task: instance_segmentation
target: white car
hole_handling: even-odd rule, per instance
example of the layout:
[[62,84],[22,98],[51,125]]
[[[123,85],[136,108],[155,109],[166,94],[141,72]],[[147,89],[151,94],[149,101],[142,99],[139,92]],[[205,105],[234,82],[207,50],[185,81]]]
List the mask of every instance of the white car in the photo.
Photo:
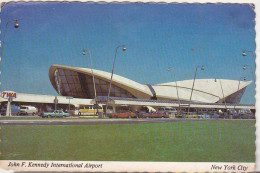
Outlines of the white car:
[[24,116],[33,115],[33,116],[36,115],[38,113],[38,109],[37,108],[33,106],[29,106],[23,105],[24,106],[20,106],[20,110],[18,114],[21,115],[26,115]]
[[174,115],[174,117],[177,113],[177,109],[176,108],[166,107],[160,107],[162,108],[158,108],[158,112],[160,113],[164,113],[168,115]]

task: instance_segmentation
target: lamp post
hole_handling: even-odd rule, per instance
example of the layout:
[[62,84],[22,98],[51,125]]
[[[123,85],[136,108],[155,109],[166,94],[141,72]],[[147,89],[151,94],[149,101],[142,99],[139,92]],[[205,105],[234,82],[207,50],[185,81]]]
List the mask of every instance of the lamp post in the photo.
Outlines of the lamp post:
[[116,47],[114,59],[113,64],[111,76],[109,87],[108,96],[107,96],[106,111],[106,115],[107,113],[108,103],[110,95],[111,85],[112,85],[112,81],[114,70],[115,62],[117,55],[118,48],[122,48],[122,51],[126,51],[126,49],[125,45],[118,45],[120,46]]
[[255,77],[252,66],[247,64],[243,66],[243,70],[246,70],[248,66],[250,69],[254,80],[255,82]]
[[[7,30],[7,26],[8,28],[9,23],[14,22],[15,22],[14,24],[14,28],[17,28],[15,29],[19,28],[18,19],[12,19],[8,21],[5,26],[5,30],[4,37],[1,43],[1,52],[0,56],[1,54],[0,59],[0,76],[1,74],[1,64],[3,56],[4,46],[6,38]],[[2,98],[1,84],[2,86],[1,81],[0,79],[0,81],[0,89],[1,96]],[[9,107],[12,105],[8,105],[10,106],[6,109],[10,109],[8,108],[12,109]],[[7,116],[7,113],[10,111],[7,111],[6,114]],[[0,116],[1,118],[1,114]]]
[[180,104],[180,100],[179,95],[177,82],[176,78],[176,74],[174,68],[175,67],[170,67],[169,66],[168,71],[172,70],[174,75],[174,79],[176,80],[175,83],[176,88],[177,92],[178,101],[179,107],[179,114],[181,109]]
[[239,91],[240,83],[242,78],[245,82],[246,78],[247,77],[240,77],[239,79],[238,90],[236,91]]
[[[256,57],[255,52],[254,52],[251,50],[243,50],[242,55],[243,56],[247,56],[246,52],[247,52],[251,53],[254,60],[255,60]],[[245,70],[247,66],[250,67],[252,75],[254,80],[256,81],[255,78],[255,72],[254,74],[253,69],[251,65],[244,65],[243,68]]]
[[[240,77],[239,80],[237,92],[239,92],[239,91],[241,80],[242,78],[245,82],[246,78],[247,77]],[[234,110],[236,105],[237,104],[234,104]]]
[[[225,106],[226,111],[227,111],[227,107],[224,93],[221,80],[220,78],[219,80],[222,93],[223,99]],[[215,82],[217,82],[217,79],[215,79]]]
[[[14,28],[17,28],[15,29],[19,28],[18,19],[11,19],[13,20],[9,20],[6,24],[5,27],[5,31],[3,40],[1,44],[1,51],[0,64],[0,68],[1,68],[1,64],[3,56],[4,46],[4,44],[6,39],[7,29],[8,25],[12,22],[16,22],[14,24]],[[0,71],[0,76],[1,74],[1,70]],[[0,81],[0,85],[1,87],[1,83]],[[0,90],[1,92],[1,88]]]
[[193,90],[196,78],[198,68],[200,68],[203,72],[204,68],[204,65],[198,65],[196,68],[194,77],[193,82],[191,93],[189,102],[188,113],[189,115],[191,101],[193,92]]
[[[85,49],[82,51],[82,55],[85,56],[86,54],[86,52],[88,52],[90,57],[90,63],[92,75],[93,85],[94,90],[95,102],[95,106],[96,104],[96,96],[97,98],[96,92],[95,79],[92,66],[92,61],[91,50],[89,49]],[[98,106],[97,108],[97,113],[98,111]]]

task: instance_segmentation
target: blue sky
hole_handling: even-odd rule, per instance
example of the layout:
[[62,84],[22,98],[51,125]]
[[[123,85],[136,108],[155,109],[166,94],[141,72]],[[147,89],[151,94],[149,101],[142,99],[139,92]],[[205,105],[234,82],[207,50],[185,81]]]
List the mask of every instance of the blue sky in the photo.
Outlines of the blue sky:
[[[8,27],[2,64],[2,73],[1,77],[3,90],[12,90],[17,92],[41,94],[56,94],[49,80],[48,71],[52,64],[59,64],[78,67],[90,67],[89,59],[81,55],[82,49],[92,49],[93,67],[100,70],[111,72],[115,49],[118,45],[125,44],[127,48],[126,52],[119,51],[116,63],[115,73],[144,84],[153,84],[174,81],[172,74],[166,71],[169,66],[175,66],[177,80],[192,79],[197,65],[205,65],[205,71],[198,73],[197,78],[219,78],[239,80],[240,76],[247,76],[248,80],[253,80],[250,70],[242,71],[242,65],[247,64],[255,68],[254,57],[250,54],[244,58],[241,54],[244,49],[255,51],[255,16],[254,9],[246,4],[163,4],[119,3],[106,4],[102,3],[82,3],[78,2],[68,3],[47,2],[28,3],[21,2],[5,4],[1,12],[1,23],[0,28],[2,32],[0,39],[3,39],[4,28],[7,20],[18,18],[20,26],[17,30],[10,23]],[[254,84],[250,84],[240,103],[255,103],[254,94]]]

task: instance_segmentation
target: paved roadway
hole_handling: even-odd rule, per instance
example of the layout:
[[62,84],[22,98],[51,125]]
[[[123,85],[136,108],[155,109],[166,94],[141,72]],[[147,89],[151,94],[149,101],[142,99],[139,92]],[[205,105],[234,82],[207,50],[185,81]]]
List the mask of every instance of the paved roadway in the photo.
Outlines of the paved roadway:
[[161,119],[79,119],[67,118],[63,118],[61,119],[22,119],[18,120],[20,119],[11,120],[13,119],[5,120],[0,120],[0,125],[49,125],[87,125],[106,124],[130,124],[149,123],[166,123],[170,122],[189,121],[218,121],[215,119],[173,119],[169,118]]

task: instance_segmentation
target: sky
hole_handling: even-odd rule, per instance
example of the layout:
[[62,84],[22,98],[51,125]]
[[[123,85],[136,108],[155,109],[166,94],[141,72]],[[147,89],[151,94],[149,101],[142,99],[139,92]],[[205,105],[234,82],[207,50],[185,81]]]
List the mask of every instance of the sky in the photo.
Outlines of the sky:
[[[114,73],[133,80],[143,84],[155,84],[183,80],[193,79],[196,67],[203,64],[206,70],[197,72],[197,78],[216,78],[237,80],[241,77],[247,76],[247,80],[254,80],[251,70],[242,70],[243,65],[249,65],[255,72],[255,15],[254,8],[247,4],[185,4],[123,3],[111,3],[51,2],[18,2],[7,4],[2,8],[0,16],[1,20],[0,28],[1,32],[0,39],[3,40],[6,22],[12,19],[19,19],[19,28],[15,29],[12,22],[8,25],[1,67],[2,75],[0,76],[2,83],[2,90],[8,90],[25,93],[57,95],[57,94],[50,82],[48,72],[52,64],[57,64],[78,67],[90,68],[90,61],[88,57],[82,55],[82,49],[90,49],[92,53],[93,67],[95,69],[111,72],[116,47],[123,44],[128,48],[125,52],[118,50]],[[240,103],[249,104],[255,104],[255,86],[253,82],[247,88]],[[167,70],[171,66],[175,67],[176,79]],[[242,50],[252,50],[246,56],[242,56]]]

